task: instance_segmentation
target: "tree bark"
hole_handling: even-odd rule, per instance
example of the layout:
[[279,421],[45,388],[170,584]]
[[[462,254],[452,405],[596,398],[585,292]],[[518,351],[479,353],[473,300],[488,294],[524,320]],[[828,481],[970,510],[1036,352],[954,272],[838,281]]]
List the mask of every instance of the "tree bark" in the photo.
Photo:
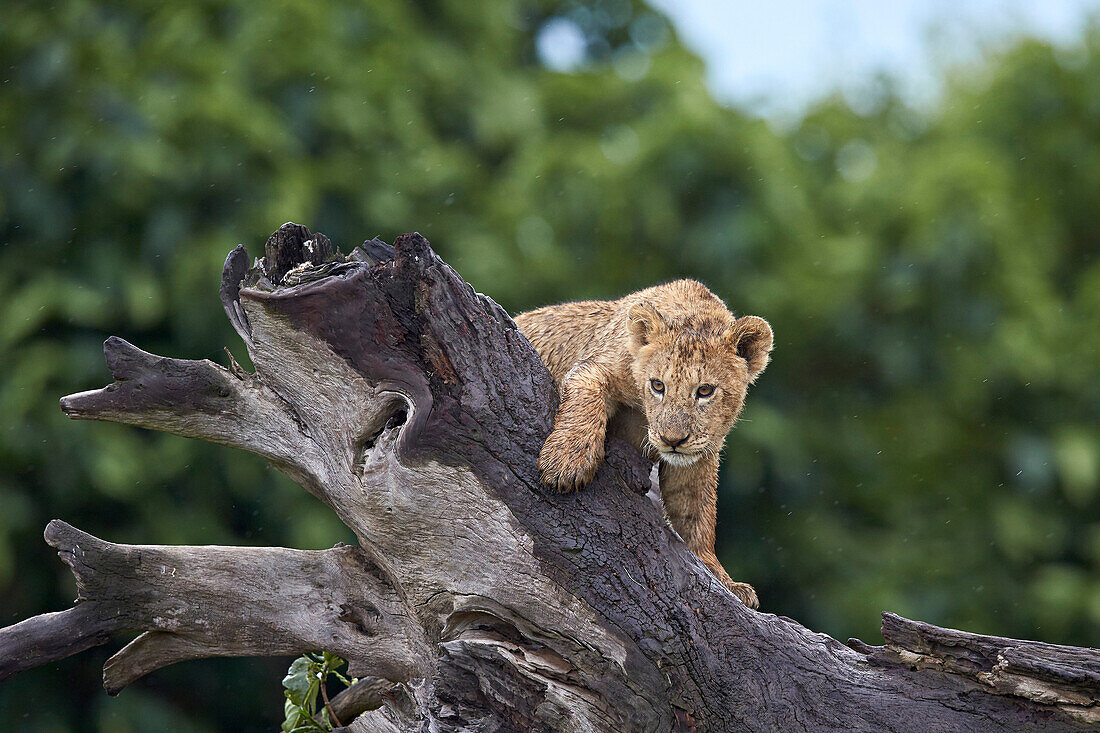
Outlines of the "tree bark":
[[73,654],[128,632],[141,634],[107,662],[103,676],[109,693],[166,664],[197,657],[290,654],[323,649],[344,657],[363,686],[337,699],[349,731],[988,730],[1085,730],[1100,723],[1100,651],[974,635],[884,615],[885,646],[839,642],[782,617],[750,611],[713,578],[664,521],[650,466],[632,447],[612,440],[593,484],[574,494],[556,494],[540,484],[535,461],[552,422],[558,396],[551,377],[509,316],[489,298],[476,293],[415,234],[401,236],[393,248],[373,239],[344,257],[323,236],[289,223],[268,239],[264,258],[250,267],[242,246],[226,259],[220,297],[256,368],[156,357],[113,337],[104,346],[114,384],[61,399],[62,409],[73,418],[110,420],[223,443],[262,455],[330,507],[356,536],[360,545],[315,552],[273,548],[125,546],[100,540],[55,519],[45,534],[78,579],[77,605],[0,630],[0,678]]

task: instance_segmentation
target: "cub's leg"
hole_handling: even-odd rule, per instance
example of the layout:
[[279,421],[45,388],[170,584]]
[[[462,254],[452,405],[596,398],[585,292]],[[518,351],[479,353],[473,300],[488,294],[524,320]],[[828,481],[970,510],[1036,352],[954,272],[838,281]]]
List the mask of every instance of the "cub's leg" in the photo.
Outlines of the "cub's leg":
[[751,608],[758,608],[758,600],[754,589],[747,583],[733,581],[723,568],[714,551],[718,473],[718,457],[705,456],[689,466],[671,466],[661,461],[659,468],[660,488],[666,514],[670,522],[691,549],[711,572],[744,603]]
[[609,414],[611,407],[608,391],[610,372],[603,365],[592,362],[584,362],[574,367],[563,379],[560,387],[561,399],[553,429],[540,452],[538,465],[543,483],[562,491],[572,491],[586,485],[593,477],[604,456],[604,445]]

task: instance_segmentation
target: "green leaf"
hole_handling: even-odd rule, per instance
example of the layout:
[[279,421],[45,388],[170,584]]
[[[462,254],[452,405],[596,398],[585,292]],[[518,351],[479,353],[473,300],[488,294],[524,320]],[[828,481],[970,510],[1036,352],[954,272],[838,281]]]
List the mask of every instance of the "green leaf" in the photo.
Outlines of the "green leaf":
[[288,733],[299,726],[302,720],[302,709],[288,698],[284,704],[284,713],[285,719],[281,726],[282,731]]
[[289,701],[298,706],[309,707],[311,690],[317,681],[312,669],[313,665],[307,657],[299,657],[291,665],[282,683]]

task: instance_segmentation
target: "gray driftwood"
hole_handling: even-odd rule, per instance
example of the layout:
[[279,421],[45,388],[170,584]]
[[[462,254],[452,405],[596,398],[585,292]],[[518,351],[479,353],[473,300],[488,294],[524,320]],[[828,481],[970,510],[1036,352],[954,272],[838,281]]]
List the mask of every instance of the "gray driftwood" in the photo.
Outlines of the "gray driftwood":
[[415,234],[399,237],[394,248],[373,239],[344,258],[323,236],[289,223],[273,235],[256,265],[239,246],[227,259],[220,293],[257,370],[154,356],[114,337],[104,344],[113,385],[63,398],[62,409],[74,418],[116,421],[242,448],[265,457],[331,508],[358,538],[359,546],[311,552],[279,548],[129,546],[112,544],[54,520],[45,535],[77,577],[80,596],[74,608],[33,618],[0,631],[0,677],[62,658],[124,634],[139,634],[105,664],[104,685],[112,694],[144,674],[186,658],[290,654],[323,649],[341,655],[364,681],[332,702],[349,731],[400,731],[1081,730],[1100,725],[1100,653],[1092,650],[980,636],[884,616],[885,645],[843,644],[786,618],[750,611],[714,580],[667,526],[651,489],[650,466],[628,445],[613,443],[593,484],[576,494],[554,494],[539,484],[535,458],[551,426],[557,398],[551,378],[505,311],[475,292]]

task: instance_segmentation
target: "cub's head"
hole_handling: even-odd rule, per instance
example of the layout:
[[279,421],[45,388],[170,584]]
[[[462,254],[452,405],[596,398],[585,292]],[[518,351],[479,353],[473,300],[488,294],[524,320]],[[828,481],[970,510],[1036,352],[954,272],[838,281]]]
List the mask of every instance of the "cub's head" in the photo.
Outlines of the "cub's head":
[[633,374],[647,419],[649,442],[662,460],[672,465],[689,465],[708,453],[716,454],[742,410],[748,387],[767,366],[773,342],[773,331],[764,319],[754,316],[735,318],[727,312],[720,318],[681,322],[666,320],[652,304],[642,302],[633,306],[628,313]]

